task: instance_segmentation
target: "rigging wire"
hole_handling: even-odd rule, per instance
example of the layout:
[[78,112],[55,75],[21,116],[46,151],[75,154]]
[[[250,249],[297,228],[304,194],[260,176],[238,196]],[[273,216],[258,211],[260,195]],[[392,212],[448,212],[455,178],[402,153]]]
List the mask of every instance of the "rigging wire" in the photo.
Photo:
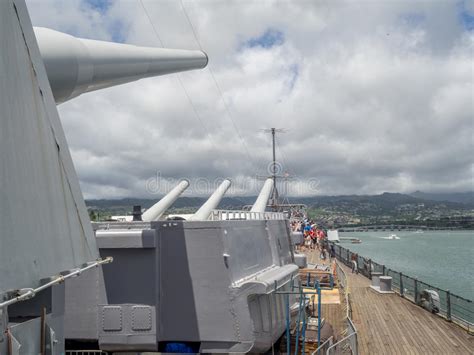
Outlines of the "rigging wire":
[[[181,79],[181,78],[178,72],[175,76],[181,87],[191,106],[195,116],[198,120],[202,127],[205,131],[207,135],[209,140],[218,154],[219,151],[210,133],[209,129],[208,129],[199,113]],[[164,46],[162,39],[159,35],[157,30],[153,23],[149,14],[142,0],[139,1],[146,15],[160,46],[163,48]]]
[[[217,81],[213,72],[210,66],[208,64],[207,68],[216,87],[224,106],[226,112],[233,125],[234,129],[239,137],[244,147],[250,160],[251,154],[250,156],[249,150],[246,143],[244,139],[241,135],[236,124],[232,114],[226,102],[225,102],[223,93],[221,88]],[[189,25],[191,29],[195,40],[200,50],[203,50],[202,46],[194,26],[184,5],[183,0],[180,0],[181,7]],[[284,164],[288,167],[288,170],[293,170],[290,165],[286,161],[286,159],[280,146],[277,143],[277,147],[281,155],[282,155]],[[260,162],[261,161],[257,162],[257,167]]]
[[285,167],[286,167],[286,172],[290,173],[294,173],[294,168],[293,170],[291,165],[287,162],[289,161],[286,157],[281,146],[277,141],[276,144],[277,149],[281,156]]
[[151,26],[156,37],[157,38],[160,45],[163,49],[163,42],[160,37],[157,30],[154,25],[144,4],[142,0],[139,0],[139,4],[140,3]]
[[286,168],[285,171],[282,171],[283,176],[281,180],[282,185],[283,189],[282,194],[283,195],[282,199],[282,203],[289,202],[288,196],[289,192],[288,183],[288,179],[294,178],[291,174],[292,170],[289,164],[288,163],[284,153],[281,147],[277,141],[276,143],[276,147],[278,151],[282,158],[283,163]]
[[[223,92],[215,77],[215,76],[209,64],[206,68],[209,72],[213,82],[217,90],[227,115],[231,122],[233,127],[243,146],[247,156],[250,161],[253,161],[252,156],[245,141],[238,128],[233,117],[229,108],[224,98]],[[202,46],[198,37],[195,29],[192,23],[182,0],[180,0],[181,8],[190,27],[192,31],[194,38],[200,49],[202,52]]]

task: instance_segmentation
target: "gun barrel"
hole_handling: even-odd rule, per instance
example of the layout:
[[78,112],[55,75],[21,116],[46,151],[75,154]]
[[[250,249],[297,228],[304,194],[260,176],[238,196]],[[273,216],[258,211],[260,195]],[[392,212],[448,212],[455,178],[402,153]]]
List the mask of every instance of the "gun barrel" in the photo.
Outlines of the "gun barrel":
[[203,68],[208,64],[208,57],[204,52],[196,50],[185,50],[145,47],[101,41],[77,38],[70,35],[45,28],[34,27],[35,33],[56,103],[61,103],[78,96],[84,93],[126,83],[144,78]]
[[230,180],[225,179],[213,193],[209,198],[198,210],[193,216],[191,216],[189,220],[207,220],[209,217],[212,211],[216,208],[231,184]]
[[265,212],[265,211],[267,204],[269,198],[273,188],[273,179],[268,178],[265,182],[257,198],[250,211],[253,212]]
[[169,192],[161,199],[151,207],[144,212],[142,216],[142,220],[148,222],[154,221],[159,219],[166,211],[176,200],[189,186],[189,182],[187,180],[183,180]]

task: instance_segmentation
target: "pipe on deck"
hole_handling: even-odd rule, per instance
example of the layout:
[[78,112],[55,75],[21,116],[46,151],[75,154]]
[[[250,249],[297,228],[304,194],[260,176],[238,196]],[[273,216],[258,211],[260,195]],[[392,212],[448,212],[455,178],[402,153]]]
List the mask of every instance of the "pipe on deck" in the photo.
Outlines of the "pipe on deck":
[[148,222],[154,221],[159,219],[166,211],[177,199],[189,186],[189,182],[187,180],[183,180],[169,192],[161,199],[151,207],[145,211],[142,215],[142,220]]
[[265,182],[257,198],[250,211],[253,212],[258,212],[262,213],[265,212],[268,201],[269,198],[273,189],[273,179],[269,178]]
[[185,50],[145,47],[101,41],[77,38],[67,34],[41,27],[35,27],[34,30],[53,94],[57,104],[67,101],[84,93],[126,83],[144,78],[203,68],[208,64],[208,57],[204,52],[197,50]]
[[207,220],[211,214],[212,210],[216,209],[216,208],[231,184],[231,180],[225,179],[214,192],[204,204],[200,207],[196,213],[189,218],[189,220],[197,221],[202,220]]

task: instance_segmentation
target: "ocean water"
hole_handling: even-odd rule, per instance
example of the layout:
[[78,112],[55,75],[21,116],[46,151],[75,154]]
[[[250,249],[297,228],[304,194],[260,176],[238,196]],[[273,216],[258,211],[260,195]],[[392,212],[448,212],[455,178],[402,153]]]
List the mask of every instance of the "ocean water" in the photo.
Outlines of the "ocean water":
[[[340,232],[339,237],[352,237],[362,239],[362,244],[353,244],[348,241],[342,241],[341,246],[357,253],[362,256],[370,258],[377,263],[386,265],[390,269],[401,272],[409,276],[416,277],[420,280],[444,290],[448,289],[453,293],[471,300],[474,300],[474,231],[425,231],[419,234],[412,232],[385,231],[385,232]],[[393,240],[383,239],[395,233],[401,239]]]

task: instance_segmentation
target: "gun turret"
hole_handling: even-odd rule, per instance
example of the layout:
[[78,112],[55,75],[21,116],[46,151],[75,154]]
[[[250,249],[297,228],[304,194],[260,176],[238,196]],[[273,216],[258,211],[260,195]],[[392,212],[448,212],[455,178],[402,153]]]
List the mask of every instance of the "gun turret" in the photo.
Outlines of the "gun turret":
[[268,178],[265,182],[259,194],[257,199],[253,205],[250,211],[253,212],[265,212],[265,211],[267,204],[269,198],[273,188],[273,179]]
[[196,50],[185,50],[145,47],[78,38],[46,28],[38,27],[34,28],[42,58],[44,62],[50,84],[57,104],[67,101],[84,93],[126,83],[144,78],[203,68],[208,64],[208,57],[204,52]]
[[159,201],[143,213],[142,218],[143,221],[150,222],[159,219],[184,191],[188,188],[189,184],[188,180],[183,180]]
[[225,179],[213,193],[205,203],[200,207],[196,213],[189,218],[189,220],[207,220],[209,217],[212,211],[216,208],[231,184],[230,180]]

